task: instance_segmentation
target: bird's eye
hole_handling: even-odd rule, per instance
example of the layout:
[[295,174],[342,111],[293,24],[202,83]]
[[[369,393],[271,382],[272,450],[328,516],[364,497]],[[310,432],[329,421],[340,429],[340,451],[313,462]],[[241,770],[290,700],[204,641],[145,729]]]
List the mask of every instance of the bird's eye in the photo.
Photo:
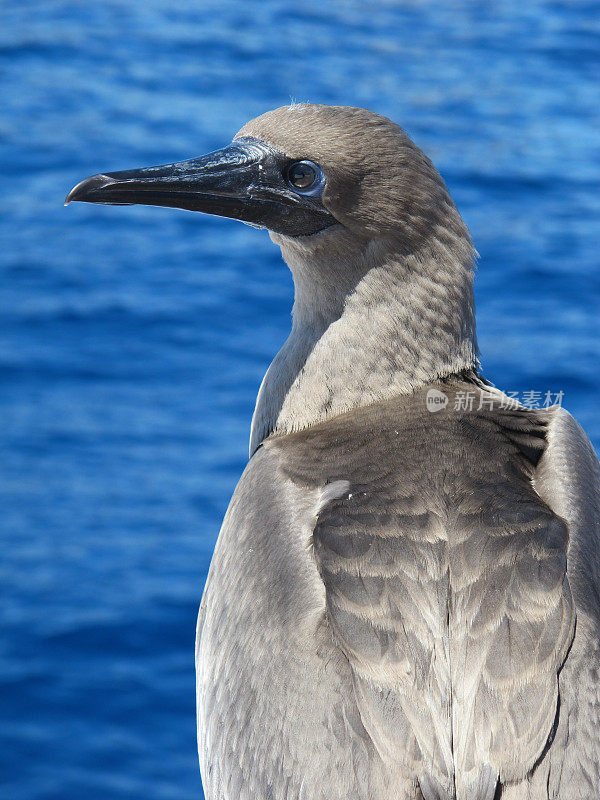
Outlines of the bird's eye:
[[318,186],[323,176],[319,167],[311,161],[305,160],[290,163],[287,169],[286,176],[288,183],[295,189],[306,192]]

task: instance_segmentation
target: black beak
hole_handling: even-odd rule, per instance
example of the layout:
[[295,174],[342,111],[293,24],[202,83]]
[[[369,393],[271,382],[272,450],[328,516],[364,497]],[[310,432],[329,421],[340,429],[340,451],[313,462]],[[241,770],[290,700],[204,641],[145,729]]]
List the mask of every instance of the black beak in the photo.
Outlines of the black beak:
[[319,196],[303,196],[295,193],[285,180],[286,157],[264,143],[253,139],[239,139],[226,147],[198,158],[156,167],[100,174],[88,178],[75,186],[65,200],[65,205],[73,201],[118,205],[142,204],[187,209],[235,219],[290,236],[311,235],[332,225],[337,221],[323,206]]

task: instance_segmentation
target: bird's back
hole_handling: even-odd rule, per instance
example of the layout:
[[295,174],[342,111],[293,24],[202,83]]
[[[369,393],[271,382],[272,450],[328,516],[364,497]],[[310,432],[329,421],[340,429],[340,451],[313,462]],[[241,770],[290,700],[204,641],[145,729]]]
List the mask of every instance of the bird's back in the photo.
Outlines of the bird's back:
[[349,482],[348,491],[322,508],[313,533],[314,554],[326,591],[328,616],[335,639],[352,666],[359,709],[367,731],[386,761],[415,769],[423,786],[435,787],[441,797],[451,796],[455,785],[461,797],[494,796],[473,787],[495,785],[497,775],[512,780],[523,778],[541,755],[551,733],[557,709],[558,672],[572,638],[574,617],[572,601],[566,577],[567,527],[535,493],[531,480],[546,444],[547,414],[498,408],[477,408],[481,393],[470,386],[447,388],[448,405],[437,412],[428,411],[424,392],[366,408],[280,442],[284,471],[294,482],[314,487],[342,479]]
[[[200,643],[199,702],[211,706],[200,722],[215,734],[225,703],[252,703],[255,724],[273,726],[276,741],[296,754],[286,769],[289,781],[297,768],[310,789],[310,771],[325,756],[311,755],[310,737],[330,754],[320,766],[322,796],[366,799],[493,800],[498,783],[519,786],[543,758],[557,726],[559,674],[574,637],[575,611],[567,574],[568,527],[535,490],[536,473],[548,447],[548,429],[553,412],[503,408],[499,392],[492,406],[472,383],[435,386],[448,398],[444,408],[431,412],[426,390],[365,407],[296,433],[270,438],[253,458],[262,462],[234,501],[221,536],[228,539],[226,560],[217,549],[205,600],[210,630]],[[257,672],[268,682],[249,699],[232,700],[220,685],[221,699],[216,703],[217,684],[255,680]],[[356,783],[343,770],[333,778],[338,760],[351,762]],[[219,679],[207,674],[209,659],[223,670]],[[229,626],[228,641],[219,640],[215,626]],[[260,496],[262,506],[247,516],[251,498]],[[239,632],[236,647],[231,646],[231,625]],[[321,797],[314,787],[301,798]],[[259,613],[248,616],[248,603]]]

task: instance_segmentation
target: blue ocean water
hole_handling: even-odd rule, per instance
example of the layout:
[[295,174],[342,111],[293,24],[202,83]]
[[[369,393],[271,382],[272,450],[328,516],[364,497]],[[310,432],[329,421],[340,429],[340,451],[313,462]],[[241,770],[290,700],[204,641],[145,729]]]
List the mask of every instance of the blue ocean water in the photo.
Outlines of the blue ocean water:
[[247,119],[291,100],[367,106],[400,122],[439,167],[474,236],[481,257],[477,286],[479,337],[486,376],[507,391],[564,393],[563,404],[578,417],[598,447],[600,255],[600,2],[543,1],[393,2],[246,0],[86,0],[9,0],[0,6],[1,138],[0,492],[1,496],[0,797],[12,800],[201,798],[195,739],[193,653],[196,611],[222,515],[246,459],[249,422],[261,376],[289,330],[293,285],[268,235],[228,221],[180,211],[61,204],[71,185],[95,172],[163,163],[201,154],[228,142]]

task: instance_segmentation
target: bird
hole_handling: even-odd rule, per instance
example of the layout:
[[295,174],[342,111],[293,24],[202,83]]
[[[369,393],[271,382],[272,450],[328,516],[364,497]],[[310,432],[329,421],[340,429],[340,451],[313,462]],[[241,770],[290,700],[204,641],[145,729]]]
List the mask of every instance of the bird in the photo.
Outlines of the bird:
[[299,103],[272,110],[247,123],[228,145],[205,156],[163,166],[95,175],[74,187],[66,201],[167,206],[229,217],[268,231],[292,273],[295,289],[291,333],[269,368],[260,387],[251,426],[250,457],[227,510],[213,556],[199,612],[196,645],[198,750],[206,800],[592,800],[600,795],[600,465],[588,437],[563,407],[526,408],[483,377],[476,337],[473,286],[476,255],[470,234],[437,169],[397,123],[362,108]]

